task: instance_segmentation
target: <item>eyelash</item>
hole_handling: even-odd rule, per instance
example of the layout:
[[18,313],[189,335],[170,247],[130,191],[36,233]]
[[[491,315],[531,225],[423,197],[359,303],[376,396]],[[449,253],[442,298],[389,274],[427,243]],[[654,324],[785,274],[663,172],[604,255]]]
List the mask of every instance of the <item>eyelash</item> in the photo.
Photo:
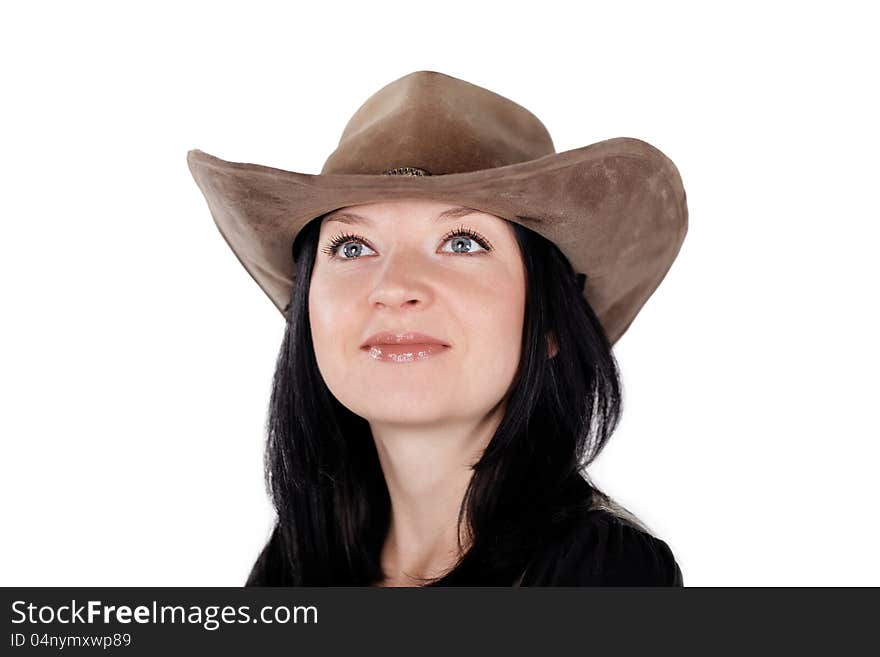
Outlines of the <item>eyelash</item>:
[[[363,237],[359,235],[347,233],[343,233],[333,238],[322,251],[328,255],[331,259],[344,261],[345,260],[357,260],[361,257],[347,258],[340,258],[336,255],[339,247],[349,242],[355,241],[360,242],[371,248],[367,240]],[[472,229],[464,226],[461,226],[450,231],[442,238],[441,243],[442,244],[455,237],[464,236],[471,238],[487,251],[486,252],[493,250],[491,245],[487,239]],[[476,253],[456,253],[456,255],[473,256],[482,255],[483,253],[478,252]]]

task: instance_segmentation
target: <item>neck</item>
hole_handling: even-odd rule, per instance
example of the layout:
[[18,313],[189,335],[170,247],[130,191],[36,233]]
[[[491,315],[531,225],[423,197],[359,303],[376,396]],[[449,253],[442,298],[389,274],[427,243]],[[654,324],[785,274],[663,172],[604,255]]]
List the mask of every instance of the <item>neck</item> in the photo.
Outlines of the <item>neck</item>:
[[498,413],[478,420],[422,426],[370,423],[391,502],[391,515],[389,529],[382,549],[381,562],[386,576],[385,585],[416,586],[422,584],[417,578],[437,578],[452,568],[469,546],[470,540],[466,526],[458,528],[458,516],[466,490],[473,473],[471,467],[479,458],[495,431],[502,415]]

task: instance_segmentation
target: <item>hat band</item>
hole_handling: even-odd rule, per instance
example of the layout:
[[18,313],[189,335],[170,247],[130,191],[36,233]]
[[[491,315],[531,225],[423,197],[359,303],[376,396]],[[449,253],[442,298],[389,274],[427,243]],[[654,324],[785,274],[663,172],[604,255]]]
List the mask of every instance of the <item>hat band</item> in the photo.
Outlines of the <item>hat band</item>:
[[388,169],[383,172],[383,175],[400,175],[423,176],[428,176],[433,175],[424,169],[413,167],[399,167],[397,168]]

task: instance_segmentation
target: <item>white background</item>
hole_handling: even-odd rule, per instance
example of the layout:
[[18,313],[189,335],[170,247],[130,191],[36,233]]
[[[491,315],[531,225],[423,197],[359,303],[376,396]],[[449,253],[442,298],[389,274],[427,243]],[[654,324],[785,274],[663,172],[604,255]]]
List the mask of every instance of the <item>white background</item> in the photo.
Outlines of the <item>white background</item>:
[[0,413],[0,585],[241,585],[268,534],[272,512],[262,479],[263,427],[283,319],[227,248],[186,165],[186,151],[195,147],[222,158],[317,174],[356,108],[383,85],[415,70],[437,70],[491,89],[527,107],[545,122],[560,152],[621,135],[643,139],[663,150],[678,166],[688,194],[690,225],[679,259],[616,348],[627,396],[622,424],[590,471],[599,485],[636,513],[672,547],[688,585],[880,585],[878,514],[877,336],[878,162],[876,25],[860,4],[680,3],[351,3],[212,3],[30,3],[0,14],[2,178]]

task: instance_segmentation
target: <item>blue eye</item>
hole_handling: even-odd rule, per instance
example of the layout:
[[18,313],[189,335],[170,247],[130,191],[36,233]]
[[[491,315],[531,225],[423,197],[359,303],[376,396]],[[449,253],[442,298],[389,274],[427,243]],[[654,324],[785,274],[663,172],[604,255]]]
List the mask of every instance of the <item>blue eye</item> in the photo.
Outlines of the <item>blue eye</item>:
[[321,250],[333,259],[344,259],[342,260],[357,259],[347,257],[343,258],[339,258],[336,254],[340,246],[350,243],[354,244],[359,243],[363,246],[366,239],[360,236],[348,233],[343,233],[333,238],[327,246]]
[[[453,253],[469,256],[491,251],[492,248],[488,240],[474,230],[462,226],[452,230],[443,237],[441,243],[445,243],[455,238],[460,239],[456,244],[463,245],[468,251],[453,251]],[[347,257],[341,257],[337,255],[339,248],[351,244],[358,244],[369,247],[367,239],[357,234],[343,233],[333,238],[330,242],[322,251],[335,260],[353,260],[360,259],[357,254],[351,253],[348,249],[343,249],[343,253],[348,253]],[[471,252],[467,244],[468,239],[477,243],[484,251]]]

